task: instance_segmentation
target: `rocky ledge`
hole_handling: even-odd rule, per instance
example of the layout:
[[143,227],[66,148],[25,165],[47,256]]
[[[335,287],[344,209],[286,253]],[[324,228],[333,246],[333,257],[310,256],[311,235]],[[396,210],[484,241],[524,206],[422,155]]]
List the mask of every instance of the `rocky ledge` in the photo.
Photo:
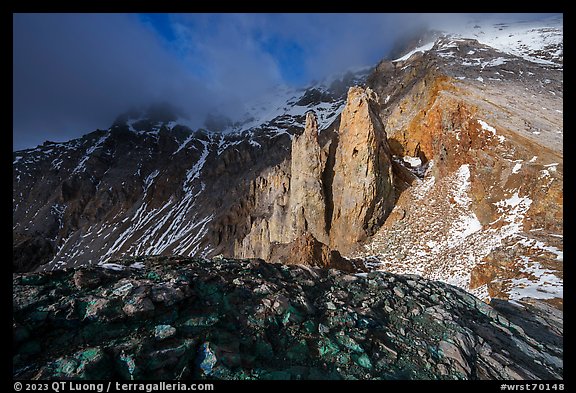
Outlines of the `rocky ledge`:
[[563,378],[562,319],[544,304],[523,305],[501,301],[493,308],[456,287],[418,277],[375,272],[354,275],[337,270],[272,264],[259,260],[194,259],[174,257],[151,257],[118,261],[101,267],[88,267],[48,272],[13,274],[13,377],[25,379],[112,379],[514,379],[558,379]]

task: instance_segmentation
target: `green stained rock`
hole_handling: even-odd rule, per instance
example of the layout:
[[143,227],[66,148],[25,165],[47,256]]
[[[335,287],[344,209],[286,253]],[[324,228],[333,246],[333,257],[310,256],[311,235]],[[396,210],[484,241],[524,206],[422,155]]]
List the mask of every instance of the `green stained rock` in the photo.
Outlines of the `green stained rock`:
[[240,353],[236,352],[232,352],[221,350],[219,351],[218,352],[218,358],[222,363],[222,364],[231,368],[235,368],[241,366],[242,362],[242,356]]
[[36,323],[40,323],[44,322],[47,318],[50,312],[46,311],[38,310],[40,311],[34,311],[29,314],[30,316],[29,315],[30,320],[36,322]]
[[149,317],[154,314],[155,307],[151,300],[146,297],[137,297],[128,300],[122,309],[127,316],[131,318],[145,318]]
[[146,276],[146,278],[147,278],[154,281],[160,281],[161,279],[161,278],[158,274],[158,273],[154,271],[150,271]]
[[18,353],[25,355],[32,355],[37,354],[42,352],[42,348],[39,342],[34,340],[35,341],[28,341],[26,342],[19,348]]
[[296,344],[289,347],[287,352],[286,354],[288,358],[288,359],[296,361],[301,361],[307,358],[309,352],[308,347],[305,341],[301,340],[296,343]]
[[[95,267],[27,275],[13,274],[13,374],[15,379],[151,379],[174,380],[207,379],[432,379],[461,378],[512,379],[524,372],[541,379],[562,379],[562,325],[555,324],[552,331],[544,326],[551,311],[532,321],[528,316],[510,315],[473,299],[448,285],[412,277],[408,279],[383,272],[371,272],[369,279],[328,270],[271,264],[255,260],[211,260],[167,256],[144,258],[143,268],[114,272]],[[525,319],[533,325],[522,324]]]
[[92,289],[97,287],[102,282],[104,274],[102,270],[90,270],[82,269],[75,272],[72,278],[75,286],[80,289]]
[[394,294],[399,297],[402,298],[405,296],[404,290],[397,286],[396,285],[393,289]]
[[275,323],[275,322],[274,318],[268,317],[268,319],[263,319],[263,318],[256,315],[249,315],[247,318],[248,323],[253,327],[259,327],[261,328],[265,326],[267,321]]
[[306,379],[309,373],[309,367],[298,365],[294,365],[285,370],[291,374],[291,379],[295,380],[299,380]]
[[[126,337],[127,327],[124,323],[113,323],[91,322],[83,325],[77,332],[72,332],[75,334],[77,333],[80,338],[86,342],[92,343],[101,340],[106,340],[118,337]],[[63,345],[70,344],[70,337],[61,336],[57,338]]]
[[29,329],[23,326],[15,326],[13,329],[13,339],[14,343],[20,343],[28,339],[30,335],[30,333]]
[[256,351],[258,356],[262,357],[264,359],[271,359],[274,355],[274,353],[271,344],[266,341],[257,341],[255,347],[256,345]]
[[170,325],[155,325],[154,335],[156,339],[161,340],[171,337],[176,333],[176,329]]
[[201,345],[197,359],[199,367],[203,375],[211,375],[215,366],[217,362],[216,355],[211,346],[210,342],[206,342]]
[[281,322],[284,326],[290,323],[301,323],[304,319],[304,318],[303,314],[294,307],[292,305],[288,305],[285,310],[282,316]]
[[134,359],[132,355],[122,352],[120,356],[120,360],[124,366],[129,375],[129,379],[133,380],[134,378],[134,373],[136,369],[136,364]]
[[179,315],[178,312],[178,308],[173,307],[171,308],[170,308],[164,312],[159,311],[155,313],[154,318],[155,316],[155,323],[160,324],[170,324],[170,325],[174,324],[176,320],[177,320]]
[[323,337],[318,341],[317,346],[318,352],[321,357],[328,357],[332,356],[336,354],[340,351],[339,347],[328,338],[327,337]]
[[219,321],[219,317],[213,313],[208,315],[194,316],[187,319],[183,322],[183,326],[194,327],[208,327],[213,325]]
[[331,315],[326,319],[325,324],[330,328],[351,327],[356,325],[356,321],[351,313],[337,313],[332,315]]
[[252,380],[257,379],[252,375],[243,370],[240,371],[234,374],[234,378],[232,378],[230,379],[237,380]]
[[92,347],[81,350],[75,353],[71,356],[59,358],[50,364],[49,370],[51,378],[80,379],[101,379],[110,378],[111,374],[111,364],[102,349],[97,347]]
[[359,318],[356,323],[358,327],[364,329],[364,328],[368,328],[369,326],[374,325],[373,321],[367,318]]
[[24,285],[41,285],[47,282],[48,278],[46,276],[37,274],[27,274],[21,276],[21,284]]
[[109,299],[101,297],[96,298],[90,298],[82,304],[82,308],[84,311],[82,318],[95,321],[114,320],[120,318],[120,309],[122,308],[122,304],[121,300],[114,298]]
[[93,347],[80,351],[77,355],[77,360],[79,361],[79,365],[76,371],[80,377],[88,379],[100,379],[109,377],[110,374],[108,358],[102,350],[101,348]]
[[112,294],[112,295],[120,297],[123,297],[127,295],[131,291],[134,286],[134,284],[133,283],[128,281],[122,280],[117,283],[113,289]]
[[327,326],[321,323],[319,324],[318,325],[318,331],[320,334],[324,334],[329,332],[330,330]]
[[317,329],[315,324],[312,320],[308,320],[303,323],[303,326],[306,332],[310,333],[314,333]]
[[308,373],[307,379],[312,380],[337,380],[341,379],[340,375],[336,372],[333,370],[325,370],[315,367],[311,367],[313,368],[309,368]]
[[180,345],[164,347],[147,353],[143,360],[144,373],[146,374],[151,372],[153,373],[160,369],[172,370],[170,374],[165,377],[168,379],[179,379],[179,375],[182,375],[186,372],[190,372],[189,363],[194,357],[195,353],[194,348],[196,343],[195,340],[189,339],[185,339]]
[[353,351],[358,352],[365,352],[362,348],[355,340],[344,333],[340,332],[335,335],[335,337],[336,341],[341,345],[346,348]]
[[288,308],[287,312],[290,312],[289,321],[297,324],[302,322],[305,318],[303,314],[297,309],[291,305]]
[[171,307],[184,299],[189,296],[190,292],[186,287],[180,287],[171,283],[163,283],[158,285],[153,286],[151,289],[150,297],[153,303],[157,304],[159,303],[167,307]]
[[89,362],[102,356],[102,352],[101,349],[97,348],[89,348],[79,353],[79,358],[81,362]]
[[286,310],[282,318],[282,324],[285,325],[286,325],[289,319],[291,314],[290,310]]
[[352,354],[352,358],[354,362],[360,366],[365,368],[368,369],[372,369],[372,364],[369,357],[365,354],[358,355],[356,354]]
[[55,369],[54,372],[54,376],[59,377],[73,377],[79,364],[77,360],[64,358],[65,359],[59,359],[55,361],[54,365]]
[[204,300],[209,302],[211,304],[219,304],[222,300],[222,295],[221,288],[215,284],[207,283],[201,281],[197,281],[194,288],[198,296]]
[[351,358],[349,354],[344,352],[340,352],[336,357],[336,363],[340,365],[341,366],[349,366],[350,361],[351,363]]

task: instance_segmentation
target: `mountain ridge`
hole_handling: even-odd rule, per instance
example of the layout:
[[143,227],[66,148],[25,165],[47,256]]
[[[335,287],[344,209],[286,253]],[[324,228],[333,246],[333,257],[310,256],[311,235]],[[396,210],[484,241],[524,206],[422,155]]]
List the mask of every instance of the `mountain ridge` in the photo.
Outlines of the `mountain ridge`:
[[[491,48],[474,39],[442,36],[426,50],[416,50],[407,58],[380,62],[369,76],[364,74],[339,79],[332,92],[321,85],[302,91],[300,97],[280,90],[277,104],[247,123],[237,122],[237,128],[219,133],[202,130],[193,131],[174,122],[149,122],[139,126],[135,118],[67,143],[51,143],[22,152],[14,152],[14,265],[20,270],[30,270],[44,264],[43,269],[90,263],[105,263],[109,258],[132,254],[169,253],[203,256],[246,256],[252,242],[266,248],[276,240],[262,240],[262,233],[281,230],[292,190],[290,186],[294,140],[305,130],[306,113],[313,109],[318,119],[317,134],[327,161],[335,160],[341,115],[345,105],[341,92],[360,81],[371,89],[375,113],[384,126],[395,188],[394,205],[358,244],[340,242],[328,244],[349,259],[363,259],[367,266],[407,273],[419,272],[430,278],[451,280],[450,274],[461,278],[452,282],[483,297],[522,296],[518,287],[539,279],[554,283],[543,296],[558,302],[562,271],[562,161],[562,74],[561,63],[534,62]],[[438,194],[442,186],[451,199],[428,218],[414,210],[427,192]],[[435,251],[432,237],[418,244],[413,237],[423,237],[421,223],[427,222],[434,216],[447,240]],[[456,251],[467,256],[464,271],[447,273],[444,267],[456,265],[444,257]],[[469,253],[463,246],[481,234],[487,247]],[[329,205],[335,199],[327,177],[322,187]],[[438,267],[419,254],[433,255],[442,263]],[[503,262],[495,262],[497,252],[510,252]],[[485,169],[499,164],[498,179]],[[490,187],[498,183],[508,189],[499,193]],[[268,211],[269,201],[278,200],[276,211]],[[442,216],[451,217],[458,225],[452,228]],[[553,45],[547,48],[558,60],[558,48]],[[519,180],[528,176],[534,180],[521,186]],[[332,207],[325,205],[325,215],[331,216]],[[262,249],[249,255],[263,258]],[[408,222],[415,231],[400,229]],[[542,33],[557,37],[553,29]],[[535,111],[544,115],[537,118],[529,114]],[[492,222],[500,217],[502,228]],[[427,263],[407,263],[419,259]],[[450,230],[461,233],[455,238]],[[355,150],[350,141],[350,155]]]
[[531,23],[471,27],[466,34],[440,34],[430,43],[420,37],[368,71],[362,69],[301,89],[278,88],[272,96],[255,97],[244,115],[230,120],[216,111],[201,129],[192,130],[178,111],[161,104],[121,115],[108,130],[98,130],[68,142],[46,142],[37,148],[13,152],[13,371],[15,378],[196,379],[563,379],[563,69],[562,28],[552,19],[542,25]]

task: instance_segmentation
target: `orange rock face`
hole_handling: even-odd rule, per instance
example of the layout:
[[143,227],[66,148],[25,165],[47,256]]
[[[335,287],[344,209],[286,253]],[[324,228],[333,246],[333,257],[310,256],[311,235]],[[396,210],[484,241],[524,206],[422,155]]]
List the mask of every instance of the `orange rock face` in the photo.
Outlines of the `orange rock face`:
[[295,264],[313,266],[328,268],[334,268],[345,271],[352,272],[356,271],[355,267],[353,263],[343,258],[338,251],[332,250],[326,245],[320,242],[310,233],[305,233],[297,238],[287,249],[287,252],[282,261],[287,264]]
[[[397,96],[381,107],[379,113],[383,119],[393,155],[418,157],[430,166],[425,176],[404,189],[390,215],[380,230],[364,244],[363,250],[352,256],[376,256],[382,263],[378,268],[398,273],[413,273],[448,282],[471,291],[485,300],[492,297],[520,299],[525,296],[543,299],[557,305],[561,300],[563,262],[562,247],[563,165],[562,148],[555,144],[556,135],[562,131],[562,122],[553,115],[546,115],[534,132],[534,113],[525,109],[538,106],[538,99],[546,99],[546,105],[561,113],[561,101],[553,95],[542,96],[538,86],[530,87],[523,81],[502,85],[483,84],[480,88],[474,83],[457,81],[435,70],[433,64],[415,61],[410,72],[384,66],[380,79],[395,79],[404,82],[416,76],[408,90],[397,90],[387,85],[380,85],[379,95]],[[533,135],[547,135],[536,140]]]

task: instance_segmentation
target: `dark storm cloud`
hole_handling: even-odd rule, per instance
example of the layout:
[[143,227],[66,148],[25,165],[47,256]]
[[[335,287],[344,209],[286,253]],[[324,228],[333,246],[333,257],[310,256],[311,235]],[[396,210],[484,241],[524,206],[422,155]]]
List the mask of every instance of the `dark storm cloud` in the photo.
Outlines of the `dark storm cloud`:
[[[302,86],[332,74],[342,72],[354,66],[371,66],[384,56],[393,42],[401,35],[422,22],[409,15],[371,14],[180,14],[171,16],[172,24],[169,46],[180,54],[187,69],[201,77],[207,89],[220,98],[219,105],[220,111],[233,117],[243,111],[242,103],[281,83]],[[164,24],[160,30],[167,32]]]
[[[461,14],[180,14],[159,16],[108,14],[15,14],[14,18],[13,89],[14,149],[33,147],[47,139],[58,141],[71,139],[98,128],[108,128],[115,117],[130,106],[158,101],[170,101],[188,112],[192,125],[201,126],[208,112],[215,111],[234,117],[242,112],[245,101],[281,83],[303,85],[351,67],[375,65],[388,51],[397,39],[422,26],[443,28],[470,16]],[[538,15],[515,15],[510,18],[531,19]],[[491,15],[476,15],[481,19]]]
[[[352,66],[372,64],[382,57],[388,46],[406,27],[406,17],[375,14],[215,14],[171,15],[172,29],[163,24],[162,31],[155,31],[152,21],[133,15],[109,14],[15,14],[14,19],[14,113],[14,149],[32,147],[46,140],[64,141],[98,128],[107,128],[118,114],[131,106],[166,99],[188,111],[194,125],[201,126],[207,112],[215,110],[234,116],[242,112],[242,102],[280,83],[303,84]],[[290,79],[289,70],[299,78]]]
[[185,68],[161,43],[156,36],[132,15],[106,14],[18,14],[14,15],[13,90],[14,149],[31,147],[47,139],[59,141],[71,139],[98,128],[107,128],[118,114],[130,106],[157,100],[168,99],[194,109],[193,113],[205,113],[212,100],[206,88],[188,72]]

